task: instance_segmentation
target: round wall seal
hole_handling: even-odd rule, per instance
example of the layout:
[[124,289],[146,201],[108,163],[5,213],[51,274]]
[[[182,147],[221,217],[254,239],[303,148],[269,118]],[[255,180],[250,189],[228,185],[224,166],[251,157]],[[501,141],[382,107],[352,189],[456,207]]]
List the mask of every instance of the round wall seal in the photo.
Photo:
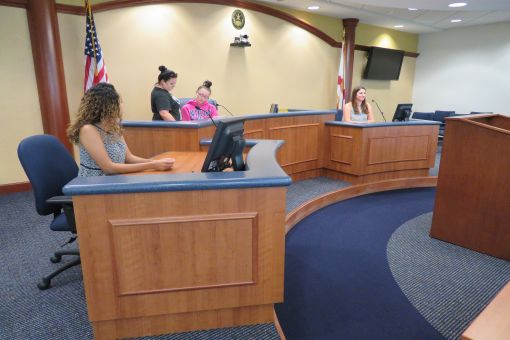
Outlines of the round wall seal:
[[241,10],[237,9],[233,11],[231,19],[232,23],[235,28],[239,30],[243,28],[245,24],[245,18],[244,14]]

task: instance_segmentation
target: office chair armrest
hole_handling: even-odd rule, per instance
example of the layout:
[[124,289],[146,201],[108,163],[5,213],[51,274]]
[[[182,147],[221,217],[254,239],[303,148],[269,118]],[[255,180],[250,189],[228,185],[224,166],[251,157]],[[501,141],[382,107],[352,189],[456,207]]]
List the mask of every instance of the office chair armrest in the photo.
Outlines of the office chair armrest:
[[71,196],[56,196],[49,198],[46,202],[50,204],[67,205],[73,205],[72,198]]
[[46,203],[53,204],[57,204],[61,206],[65,215],[69,225],[71,228],[73,233],[77,232],[76,231],[76,224],[75,220],[73,204],[71,196],[55,196],[48,199]]

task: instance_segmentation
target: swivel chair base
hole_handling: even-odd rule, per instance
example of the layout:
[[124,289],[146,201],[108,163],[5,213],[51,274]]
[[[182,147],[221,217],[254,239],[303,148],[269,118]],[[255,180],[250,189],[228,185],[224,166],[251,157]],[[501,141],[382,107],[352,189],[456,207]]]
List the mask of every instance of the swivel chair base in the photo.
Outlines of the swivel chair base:
[[[56,270],[48,275],[42,278],[40,282],[36,286],[41,290],[45,290],[51,287],[51,281],[55,276],[68,269],[77,265],[81,265],[81,259],[77,258],[61,267]],[[51,262],[56,263],[60,262],[63,255],[75,255],[79,256],[79,250],[62,250],[54,253],[54,256],[50,260]]]

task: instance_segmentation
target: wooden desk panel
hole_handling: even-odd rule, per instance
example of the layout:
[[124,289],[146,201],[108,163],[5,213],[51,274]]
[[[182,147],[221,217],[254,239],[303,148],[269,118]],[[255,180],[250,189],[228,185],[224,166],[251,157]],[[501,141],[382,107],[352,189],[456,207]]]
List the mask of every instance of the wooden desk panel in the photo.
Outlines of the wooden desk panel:
[[328,176],[345,180],[357,184],[386,179],[409,177],[428,176],[429,168],[434,166],[437,143],[438,126],[432,125],[390,126],[372,127],[327,126],[327,133],[329,137],[328,158],[326,165]]
[[[324,145],[326,141],[325,132],[325,122],[335,119],[333,114],[323,115],[306,115],[274,117],[255,119],[249,119],[245,121],[245,139],[277,139],[284,140],[285,144],[278,151],[278,159],[285,172],[294,179],[304,179],[318,176],[325,163]],[[200,146],[200,139],[211,138],[214,134],[215,126],[194,129],[174,127],[170,128],[146,127],[125,127],[124,137],[132,152],[143,157],[151,157],[169,150],[176,151],[207,151],[207,146]]]
[[201,151],[199,141],[203,138],[212,138],[215,130],[213,125],[199,129],[181,128],[163,128],[153,127],[149,128],[143,127],[130,127],[124,129],[124,137],[132,153],[142,157],[149,158],[168,151]]
[[[97,338],[102,338],[111,333],[140,334],[154,334],[187,330],[231,326],[272,321],[272,304],[283,300],[285,187],[271,187],[227,190],[203,190],[179,192],[145,193],[73,196],[78,230],[88,310]],[[158,319],[166,321],[148,333],[135,329],[135,325],[151,328]],[[218,318],[218,315],[240,312],[239,318]]]

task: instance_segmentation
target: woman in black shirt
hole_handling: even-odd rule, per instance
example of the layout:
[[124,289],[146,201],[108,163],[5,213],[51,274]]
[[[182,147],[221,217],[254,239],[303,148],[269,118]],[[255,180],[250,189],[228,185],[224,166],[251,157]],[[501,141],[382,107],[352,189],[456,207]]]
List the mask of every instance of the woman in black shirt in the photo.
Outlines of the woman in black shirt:
[[159,66],[160,73],[158,77],[158,81],[155,85],[151,93],[151,109],[153,113],[153,120],[180,121],[181,117],[179,100],[169,92],[175,87],[177,80],[177,73],[168,69],[164,66]]

